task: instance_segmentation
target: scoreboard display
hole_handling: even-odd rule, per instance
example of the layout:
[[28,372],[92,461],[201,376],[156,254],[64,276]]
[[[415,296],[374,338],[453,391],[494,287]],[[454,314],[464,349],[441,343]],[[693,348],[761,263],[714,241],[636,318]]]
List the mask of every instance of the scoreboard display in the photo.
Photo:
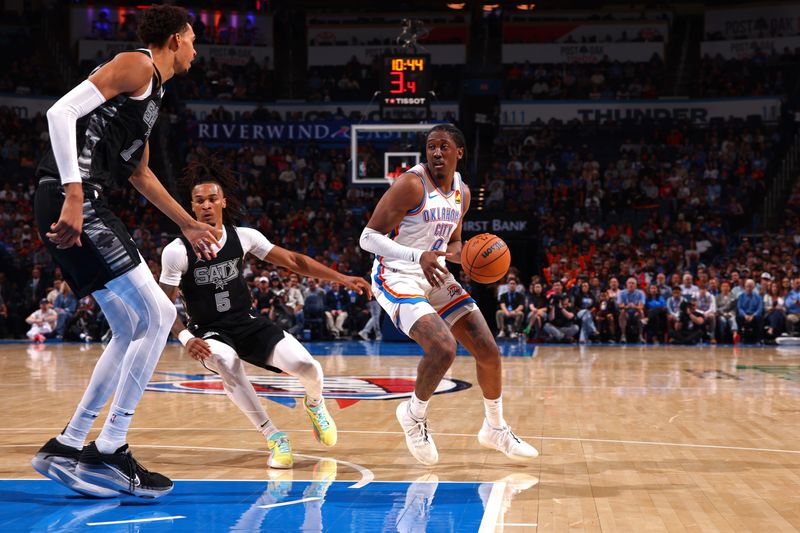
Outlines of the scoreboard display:
[[382,105],[386,107],[417,107],[429,105],[431,82],[430,55],[386,55],[384,59],[384,70],[381,99]]

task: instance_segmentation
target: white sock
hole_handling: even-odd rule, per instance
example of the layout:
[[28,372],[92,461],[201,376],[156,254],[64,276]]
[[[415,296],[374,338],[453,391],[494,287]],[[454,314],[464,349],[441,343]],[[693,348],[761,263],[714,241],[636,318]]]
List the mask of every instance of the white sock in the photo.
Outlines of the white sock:
[[490,399],[484,398],[484,403],[486,419],[493,428],[503,428],[506,424],[502,412],[502,395],[496,399]]
[[259,425],[259,430],[264,436],[268,440],[276,433],[280,431],[273,423],[269,418],[264,423]]
[[418,420],[422,420],[426,418],[426,413],[428,405],[428,401],[423,401],[418,398],[413,392],[409,402],[409,412],[413,418]]
[[85,442],[85,438],[98,414],[88,410],[79,405],[75,413],[62,434],[58,435],[56,438],[60,443],[75,448],[82,449]]
[[114,452],[126,443],[126,436],[134,413],[121,408],[117,405],[113,405],[110,411],[109,416],[104,425],[100,436],[96,439],[95,443],[99,452],[105,454],[110,454]]

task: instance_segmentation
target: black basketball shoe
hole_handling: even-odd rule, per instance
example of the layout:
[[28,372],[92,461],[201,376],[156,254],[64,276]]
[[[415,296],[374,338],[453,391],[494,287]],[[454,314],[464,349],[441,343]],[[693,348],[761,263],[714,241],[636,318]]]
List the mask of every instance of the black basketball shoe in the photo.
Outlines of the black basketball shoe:
[[62,444],[55,438],[51,438],[35,455],[31,461],[33,468],[42,475],[62,484],[81,494],[99,498],[107,498],[119,496],[119,491],[98,486],[79,478],[76,474],[76,469],[82,450]]
[[100,453],[94,442],[90,442],[83,450],[79,458],[76,474],[80,479],[96,485],[141,498],[152,499],[158,498],[169,493],[173,487],[172,481],[159,473],[147,471],[132,455],[127,444],[123,445],[113,453],[109,454]]

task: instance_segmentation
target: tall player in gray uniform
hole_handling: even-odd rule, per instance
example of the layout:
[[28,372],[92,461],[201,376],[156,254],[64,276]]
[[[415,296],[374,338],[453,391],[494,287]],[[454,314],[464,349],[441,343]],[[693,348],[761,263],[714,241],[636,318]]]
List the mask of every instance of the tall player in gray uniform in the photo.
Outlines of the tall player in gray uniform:
[[[170,196],[148,166],[148,138],[158,115],[165,81],[189,70],[195,53],[194,35],[186,10],[172,6],[154,6],[145,11],[139,25],[139,37],[148,48],[118,54],[55,103],[47,113],[52,150],[44,157],[37,171],[39,182],[35,198],[35,215],[41,238],[61,269],[66,280],[79,298],[91,293],[104,312],[114,335],[96,364],[88,386],[76,410],[63,432],[46,443],[31,461],[36,471],[82,494],[107,498],[123,493],[145,498],[156,498],[171,491],[173,484],[166,476],[144,469],[133,457],[126,442],[132,416],[164,348],[177,310],[157,285],[121,220],[108,208],[104,198],[108,191],[125,186],[126,180],[178,225],[196,254],[212,258],[211,244],[219,244],[213,227],[195,220]],[[114,398],[101,432],[96,441],[83,446],[93,422],[112,394]],[[76,123],[85,116],[80,126],[80,135],[76,135]]]

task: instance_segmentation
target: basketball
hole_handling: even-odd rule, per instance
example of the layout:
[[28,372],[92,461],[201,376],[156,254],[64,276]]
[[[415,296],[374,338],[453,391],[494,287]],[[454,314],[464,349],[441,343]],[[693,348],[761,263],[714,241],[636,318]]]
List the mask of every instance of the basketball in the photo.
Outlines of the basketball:
[[462,249],[461,255],[462,267],[472,280],[478,283],[487,284],[500,280],[508,271],[511,260],[510,250],[504,241],[495,235],[484,233],[471,238]]

